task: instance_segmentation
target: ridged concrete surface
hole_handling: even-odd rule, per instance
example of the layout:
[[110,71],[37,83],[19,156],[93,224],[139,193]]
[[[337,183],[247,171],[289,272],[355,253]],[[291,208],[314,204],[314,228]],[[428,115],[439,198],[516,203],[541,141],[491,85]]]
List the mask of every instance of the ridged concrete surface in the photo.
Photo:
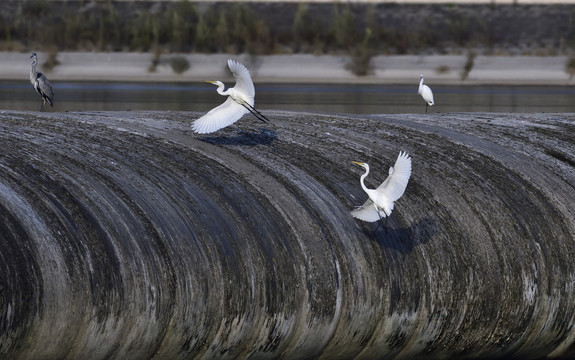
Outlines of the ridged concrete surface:
[[[515,357],[521,359],[575,355],[575,190],[574,114],[434,114],[364,116],[269,112],[265,115],[273,121],[264,128],[248,116],[232,127],[207,137],[191,133],[190,124],[199,114],[172,112],[62,113],[0,112],[0,359],[414,359]],[[404,196],[398,201],[386,229],[352,219],[348,211],[367,199],[358,182],[362,171],[350,161],[369,162],[373,172],[365,181],[371,188],[379,185],[401,149],[413,156],[413,174]]]

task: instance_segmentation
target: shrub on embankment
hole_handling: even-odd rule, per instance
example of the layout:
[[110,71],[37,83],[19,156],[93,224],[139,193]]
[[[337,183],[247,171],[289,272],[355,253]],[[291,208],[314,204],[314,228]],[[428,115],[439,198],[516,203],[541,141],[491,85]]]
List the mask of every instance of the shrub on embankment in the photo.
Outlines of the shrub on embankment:
[[573,54],[575,46],[575,29],[571,20],[575,14],[575,5],[467,5],[439,4],[427,5],[311,3],[196,3],[185,0],[171,2],[149,1],[124,2],[107,0],[91,1],[30,0],[5,2],[0,10],[0,50],[17,51],[48,51],[55,59],[58,51],[150,51],[156,53],[248,53],[257,55],[292,53],[338,54],[349,56],[348,69],[356,75],[369,74],[371,58],[379,54],[459,53],[471,50],[494,54],[549,55]]
[[131,2],[99,1],[63,1],[36,0],[4,2],[0,14],[0,50],[45,50],[49,48],[72,51],[151,51],[158,47],[164,52],[217,52],[265,54],[280,53],[340,53],[355,54],[360,58],[373,53],[418,53],[425,52],[442,53],[458,51],[472,47],[492,52],[508,51],[524,54],[546,54],[569,53],[574,49],[575,28],[571,20],[575,14],[575,7],[570,5],[464,5],[442,4],[428,5],[301,3],[194,3],[186,0],[171,2],[137,1]]

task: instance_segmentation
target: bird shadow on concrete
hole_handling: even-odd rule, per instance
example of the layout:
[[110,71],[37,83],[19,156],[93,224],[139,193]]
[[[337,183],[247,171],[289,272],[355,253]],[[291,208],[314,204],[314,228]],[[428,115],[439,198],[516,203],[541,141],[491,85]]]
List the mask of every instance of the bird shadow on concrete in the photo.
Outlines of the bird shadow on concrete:
[[215,145],[227,145],[250,146],[267,145],[272,143],[277,140],[277,135],[276,131],[260,128],[256,131],[247,131],[241,130],[237,132],[237,135],[231,136],[204,137],[198,139]]
[[410,253],[416,247],[426,243],[431,240],[437,231],[437,222],[432,218],[427,217],[407,227],[393,227],[393,224],[388,224],[387,228],[380,226],[374,234],[372,229],[371,235],[374,239],[381,247],[394,250],[405,255]]

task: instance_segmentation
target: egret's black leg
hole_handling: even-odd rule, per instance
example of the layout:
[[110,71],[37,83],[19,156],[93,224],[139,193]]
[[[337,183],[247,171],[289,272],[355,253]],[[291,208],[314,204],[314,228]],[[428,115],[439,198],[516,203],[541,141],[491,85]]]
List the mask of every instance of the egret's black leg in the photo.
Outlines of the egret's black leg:
[[260,112],[256,109],[248,104],[248,105],[251,109],[252,110],[260,116],[260,120],[265,121],[263,122],[267,122],[271,121]]
[[383,224],[387,235],[387,220],[388,216],[385,217],[385,223],[384,221],[379,212],[378,211],[378,215],[380,220],[378,223],[378,226],[376,228],[374,232],[377,232],[378,228]]
[[257,110],[250,105],[246,103],[241,102],[240,104],[243,106],[259,120],[265,123],[270,121],[266,117]]
[[428,108],[428,104],[426,101],[425,113],[427,113]]
[[384,225],[386,234],[387,234],[388,230],[387,224],[389,216],[386,216]]
[[259,115],[255,112],[247,105],[243,103],[239,103],[244,107],[253,115],[259,120],[263,122],[267,122],[266,121],[259,117]]

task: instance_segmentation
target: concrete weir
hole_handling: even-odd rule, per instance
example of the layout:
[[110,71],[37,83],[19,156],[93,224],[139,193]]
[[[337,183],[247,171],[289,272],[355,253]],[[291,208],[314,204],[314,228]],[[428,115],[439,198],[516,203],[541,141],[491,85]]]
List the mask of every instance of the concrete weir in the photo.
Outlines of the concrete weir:
[[[421,359],[575,357],[575,114],[442,113],[406,115],[339,115],[265,111],[269,125],[246,116],[234,126],[208,136],[195,135],[189,125],[199,114],[179,112],[120,112],[42,113],[2,111],[0,119],[0,359]],[[386,228],[354,220],[348,212],[367,198],[358,181],[363,171],[350,161],[368,162],[373,170],[365,183],[376,188],[401,149],[413,156],[413,173],[405,194],[398,202]]]

